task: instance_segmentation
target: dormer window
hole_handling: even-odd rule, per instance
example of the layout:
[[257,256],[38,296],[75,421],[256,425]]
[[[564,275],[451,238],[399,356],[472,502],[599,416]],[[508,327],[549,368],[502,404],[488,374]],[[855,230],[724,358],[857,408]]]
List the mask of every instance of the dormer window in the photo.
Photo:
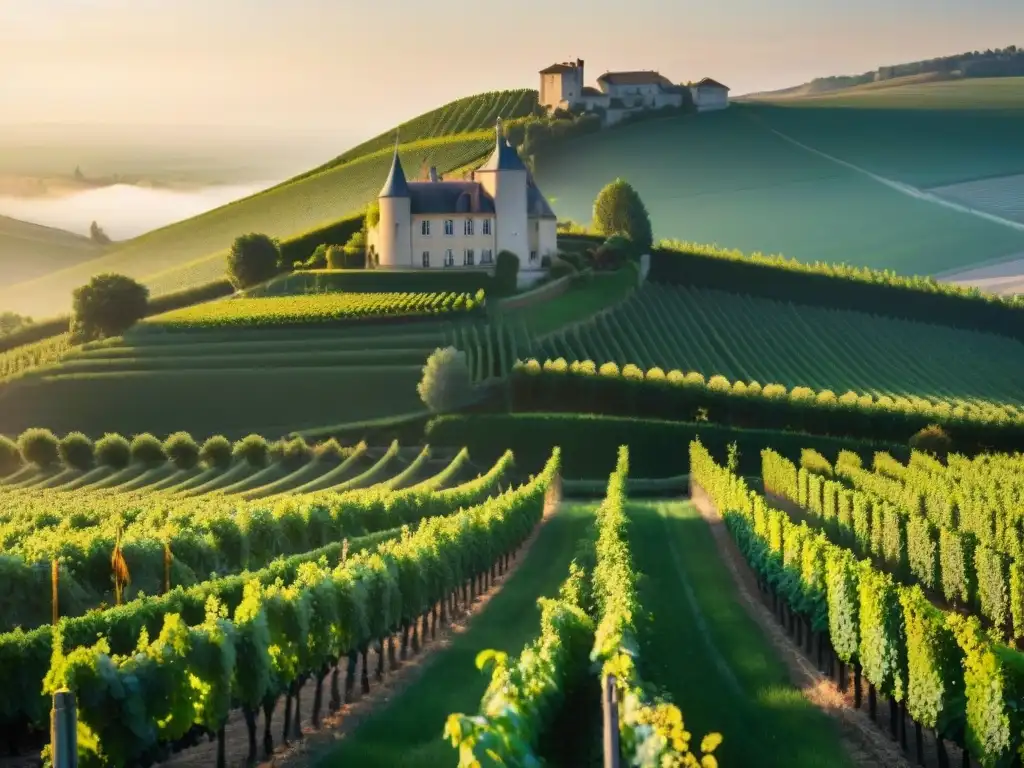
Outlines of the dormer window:
[[466,219],[464,223],[464,234],[467,236],[472,236],[474,233],[474,221],[471,219]]
[[454,221],[450,219],[444,221],[444,234],[447,236],[454,236]]
[[430,220],[423,220],[421,223],[421,232],[422,236],[430,236],[431,232],[430,231]]
[[482,223],[482,234],[486,236],[491,235],[491,219],[484,219]]

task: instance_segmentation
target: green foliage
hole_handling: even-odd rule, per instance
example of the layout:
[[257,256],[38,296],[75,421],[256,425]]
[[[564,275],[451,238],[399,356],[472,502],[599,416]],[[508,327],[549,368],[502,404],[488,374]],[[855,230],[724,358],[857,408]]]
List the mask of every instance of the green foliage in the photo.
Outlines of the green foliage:
[[211,469],[225,469],[231,464],[233,453],[232,443],[220,434],[207,439],[201,447],[199,457],[202,465]]
[[346,252],[342,246],[332,245],[327,248],[325,256],[327,264],[327,268],[334,270],[344,269],[348,268],[348,262]]
[[946,457],[952,448],[952,440],[942,427],[936,424],[932,424],[923,428],[913,435],[910,441],[910,449],[927,453],[942,459]]
[[58,447],[60,459],[66,467],[83,471],[92,467],[94,463],[94,447],[92,441],[85,435],[80,432],[73,432],[60,439]]
[[269,280],[278,272],[282,259],[280,247],[276,241],[264,234],[250,233],[236,238],[232,244],[227,261],[227,275],[235,289],[245,289]]
[[94,448],[95,460],[98,465],[118,469],[126,468],[131,460],[131,445],[125,437],[115,433],[108,433],[96,441]]
[[595,200],[593,208],[594,227],[599,232],[606,235],[624,234],[633,243],[637,253],[649,253],[653,242],[653,236],[649,215],[638,193],[629,183],[619,178],[604,187]]
[[270,454],[270,447],[266,439],[256,434],[250,434],[235,443],[232,448],[232,457],[236,460],[245,462],[254,467],[263,467],[267,464]]
[[829,626],[829,634],[837,656],[845,662],[850,663],[858,654],[860,642],[858,573],[855,561],[851,554],[845,550],[834,548],[827,555],[827,587]]
[[129,277],[116,274],[101,274],[95,276],[86,284],[74,290],[71,324],[72,336],[83,341],[118,336],[122,334],[147,314],[149,299],[149,289]]
[[963,679],[960,673],[963,656],[942,614],[933,607],[919,586],[900,591],[899,597],[902,608],[907,648],[907,709],[911,716],[924,727],[934,729],[947,736],[955,736],[954,728],[963,718]]
[[180,470],[188,470],[193,468],[199,463],[199,446],[192,436],[188,432],[179,431],[168,436],[163,445],[163,451],[169,460]]
[[[0,353],[0,382],[17,377],[33,369],[58,363],[72,348],[72,338],[69,332],[59,333],[51,338],[15,347]],[[66,331],[66,323],[62,329]]]
[[872,683],[884,694],[902,702],[906,694],[906,681],[904,671],[906,667],[906,642],[903,636],[902,619],[896,586],[889,575],[878,571],[868,561],[859,563],[857,581],[859,592],[859,628],[860,638],[858,657],[868,681]]
[[273,460],[280,463],[292,472],[313,459],[314,451],[300,435],[291,439],[277,441],[271,446],[270,453]]
[[436,316],[454,316],[481,310],[482,305],[471,294],[450,292],[430,293],[332,293],[307,295],[237,298],[190,307],[160,316],[146,322],[145,327],[185,330],[211,328],[279,327],[284,326],[306,327],[355,322],[379,318],[427,319]]
[[150,433],[144,433],[135,436],[132,440],[130,446],[131,459],[140,464],[150,467],[156,466],[166,461],[168,457],[160,440]]
[[474,395],[475,389],[465,353],[449,346],[443,349],[438,348],[428,357],[417,391],[421,399],[432,413],[443,413],[451,411],[468,404]]
[[317,462],[332,463],[339,463],[350,456],[353,449],[344,447],[334,438],[330,438],[329,440],[321,442],[314,446],[312,450],[313,457]]
[[517,283],[520,264],[519,257],[510,251],[502,250],[497,254],[495,262],[494,285],[497,296],[512,296],[517,290]]
[[[608,675],[615,675],[615,684],[619,691],[619,729],[622,752],[630,764],[652,768],[665,765],[699,767],[703,762],[691,745],[691,734],[686,730],[680,709],[667,700],[653,698],[637,670],[636,649],[638,645],[634,621],[641,611],[636,586],[637,574],[633,567],[626,531],[627,524],[625,487],[630,468],[628,448],[624,445],[619,448],[615,469],[610,475],[606,496],[597,512],[597,528],[596,559],[593,571],[593,594],[596,605],[597,621],[591,660],[600,665],[602,684]],[[721,734],[710,733],[701,741],[700,750],[711,753],[721,742]],[[704,757],[703,765],[715,765],[714,757]]]
[[49,429],[34,428],[24,431],[19,437],[17,443],[22,458],[25,463],[32,464],[42,469],[47,469],[57,464],[59,457],[59,450],[58,439]]
[[18,470],[21,466],[23,460],[20,451],[16,442],[0,434],[0,477],[4,477]]

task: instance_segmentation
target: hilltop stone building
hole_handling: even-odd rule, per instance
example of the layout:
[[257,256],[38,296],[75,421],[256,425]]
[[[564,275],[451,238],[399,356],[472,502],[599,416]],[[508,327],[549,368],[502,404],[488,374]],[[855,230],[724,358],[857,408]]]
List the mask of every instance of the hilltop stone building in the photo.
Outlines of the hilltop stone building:
[[[606,72],[597,79],[599,89],[585,85],[583,59],[570,62],[556,63],[540,71],[539,103],[550,111],[578,109],[603,112],[605,124],[610,125],[635,112],[666,107],[679,107],[683,105],[686,87],[674,84],[666,77],[655,71]],[[687,88],[698,111],[721,109],[728,107],[728,87],[708,78]]]
[[556,216],[517,153],[506,139],[499,119],[497,123],[495,148],[489,159],[466,180],[441,180],[432,167],[427,181],[408,181],[396,149],[389,174],[378,196],[380,215],[378,224],[367,232],[367,250],[381,268],[467,268],[492,266],[498,253],[506,249],[519,257],[521,270],[539,269],[543,257],[557,254]]

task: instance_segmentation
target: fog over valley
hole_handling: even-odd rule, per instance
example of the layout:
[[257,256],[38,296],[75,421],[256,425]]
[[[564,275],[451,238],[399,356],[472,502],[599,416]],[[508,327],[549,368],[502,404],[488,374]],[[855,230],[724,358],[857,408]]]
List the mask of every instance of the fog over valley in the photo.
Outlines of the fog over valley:
[[0,195],[0,215],[61,229],[88,236],[91,222],[96,221],[111,239],[118,240],[128,239],[160,227],[195,216],[228,203],[251,195],[276,184],[280,180],[269,180],[264,182],[216,185],[187,189],[158,188],[126,184],[116,184],[59,195],[37,196]]

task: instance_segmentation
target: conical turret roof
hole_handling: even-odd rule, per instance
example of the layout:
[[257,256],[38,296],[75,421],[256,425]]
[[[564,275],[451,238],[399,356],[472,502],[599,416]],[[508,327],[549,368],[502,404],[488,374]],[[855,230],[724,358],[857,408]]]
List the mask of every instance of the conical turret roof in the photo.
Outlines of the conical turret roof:
[[501,119],[499,118],[496,124],[496,142],[495,149],[491,156],[479,169],[484,171],[499,170],[508,170],[527,171],[526,167],[516,151],[509,143],[504,135]]
[[406,197],[410,197],[410,190],[406,176],[399,157],[397,139],[391,168],[388,176],[382,188],[379,193],[378,198],[385,198]]

